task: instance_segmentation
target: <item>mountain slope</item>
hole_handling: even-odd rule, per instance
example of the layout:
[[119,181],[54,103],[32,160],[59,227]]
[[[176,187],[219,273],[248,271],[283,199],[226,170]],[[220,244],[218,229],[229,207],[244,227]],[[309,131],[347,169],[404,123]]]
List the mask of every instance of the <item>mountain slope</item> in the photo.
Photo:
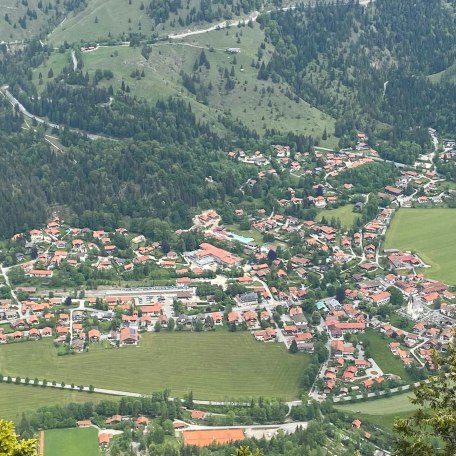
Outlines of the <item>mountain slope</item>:
[[45,35],[61,21],[71,11],[79,10],[85,6],[84,0],[47,1],[41,0],[2,0],[1,6],[0,27],[0,41],[11,42],[20,41],[40,35]]
[[162,36],[179,31],[206,27],[210,24],[222,23],[226,21],[248,17],[250,13],[264,6],[258,0],[238,1],[228,1],[224,0],[217,2],[194,0],[185,1],[176,0],[87,0],[87,7],[75,14],[71,14],[49,35],[48,40],[53,43],[58,45],[66,41],[70,43],[104,42],[110,39],[126,41],[133,35],[143,36],[144,40],[156,34]]
[[[447,86],[438,87],[427,84],[427,76],[445,69],[454,63],[456,54],[456,17],[454,1],[434,0],[399,1],[393,0],[378,0],[367,7],[360,6],[354,1],[330,6],[320,5],[313,8],[301,6],[290,12],[277,12],[261,16],[258,20],[266,30],[266,37],[275,47],[275,52],[266,69],[259,76],[265,78],[280,77],[286,80],[303,98],[336,117],[339,121],[337,130],[339,134],[347,133],[351,134],[354,128],[393,126],[395,136],[409,129],[426,126],[438,126],[442,129],[452,129],[456,127],[453,121],[441,122],[441,111],[449,112],[456,101]],[[432,106],[427,115],[423,111],[423,103],[419,97],[420,93]],[[438,122],[432,120],[436,117],[440,118]]]
[[[256,24],[251,27],[233,27],[228,30],[217,30],[169,42],[160,42],[144,47],[116,46],[100,47],[94,51],[78,53],[78,60],[82,69],[92,81],[97,70],[107,70],[112,72],[112,78],[100,80],[98,87],[113,87],[114,93],[121,88],[123,82],[129,89],[131,94],[152,103],[169,96],[179,97],[189,102],[198,118],[210,123],[213,128],[221,130],[219,116],[228,116],[243,123],[249,128],[261,134],[273,129],[284,132],[292,132],[321,139],[326,130],[329,139],[324,144],[333,145],[334,119],[315,108],[294,93],[293,89],[285,82],[264,81],[256,79],[260,61],[268,62],[273,52],[273,47],[264,43],[264,32]],[[32,81],[40,94],[46,87],[46,83],[57,77],[64,68],[70,66],[68,71],[72,72],[71,53],[69,49],[65,54],[55,52],[32,72]],[[240,48],[240,53],[231,55],[225,52],[225,48]],[[194,67],[204,53],[205,64]],[[46,77],[52,68],[53,78]],[[45,83],[40,84],[40,74]]]

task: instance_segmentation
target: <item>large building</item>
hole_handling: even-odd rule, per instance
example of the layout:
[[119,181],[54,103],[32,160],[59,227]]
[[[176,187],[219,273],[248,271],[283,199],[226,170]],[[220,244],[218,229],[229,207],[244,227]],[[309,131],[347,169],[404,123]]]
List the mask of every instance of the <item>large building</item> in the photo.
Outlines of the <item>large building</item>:
[[240,266],[242,261],[240,257],[229,252],[223,249],[216,247],[211,244],[207,243],[202,243],[200,246],[200,250],[193,252],[191,256],[197,264],[201,266],[201,267],[208,266],[214,263],[225,267],[229,267]]

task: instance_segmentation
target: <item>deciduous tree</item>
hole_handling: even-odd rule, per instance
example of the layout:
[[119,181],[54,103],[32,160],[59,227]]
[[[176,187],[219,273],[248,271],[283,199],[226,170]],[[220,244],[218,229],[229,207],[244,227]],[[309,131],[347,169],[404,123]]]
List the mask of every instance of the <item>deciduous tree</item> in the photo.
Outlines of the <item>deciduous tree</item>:
[[36,446],[36,439],[22,440],[18,440],[18,436],[15,432],[13,423],[11,422],[0,419],[0,455],[5,456],[37,456]]

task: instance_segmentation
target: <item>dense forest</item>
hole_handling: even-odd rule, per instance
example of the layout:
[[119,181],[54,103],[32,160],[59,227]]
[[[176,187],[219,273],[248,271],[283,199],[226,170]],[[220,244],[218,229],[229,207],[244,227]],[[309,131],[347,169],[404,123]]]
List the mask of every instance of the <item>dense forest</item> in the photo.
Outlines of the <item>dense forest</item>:
[[413,138],[423,146],[426,142],[426,127],[434,127],[443,132],[456,132],[456,120],[452,114],[456,107],[456,93],[453,82],[432,83],[427,76],[445,70],[454,63],[456,46],[455,1],[421,0],[414,1],[378,0],[367,7],[361,6],[355,1],[334,3],[330,5],[318,4],[313,7],[302,5],[292,11],[271,13],[258,19],[265,31],[267,40],[275,46],[275,52],[269,63],[260,68],[258,78],[281,78],[291,84],[298,94],[306,100],[337,118],[336,136],[350,135],[357,129],[366,129],[372,141],[379,137],[395,142]]
[[[157,225],[187,226],[191,223],[192,209],[198,205],[204,207],[221,204],[229,197],[235,194],[241,183],[250,176],[251,171],[244,167],[230,163],[216,146],[216,139],[204,135],[195,123],[192,114],[183,106],[164,103],[159,112],[163,121],[157,129],[157,140],[118,141],[90,141],[76,134],[62,133],[62,142],[66,144],[65,153],[55,152],[44,140],[44,132],[39,128],[34,132],[21,129],[22,120],[3,99],[0,104],[0,139],[3,145],[0,164],[4,177],[0,186],[0,206],[3,216],[0,221],[0,234],[9,236],[18,231],[30,228],[45,221],[52,207],[66,208],[68,216],[73,223],[93,228],[116,227],[121,221],[133,229],[153,235]],[[176,123],[176,116],[188,116],[189,126]],[[212,181],[205,180],[212,175]]]

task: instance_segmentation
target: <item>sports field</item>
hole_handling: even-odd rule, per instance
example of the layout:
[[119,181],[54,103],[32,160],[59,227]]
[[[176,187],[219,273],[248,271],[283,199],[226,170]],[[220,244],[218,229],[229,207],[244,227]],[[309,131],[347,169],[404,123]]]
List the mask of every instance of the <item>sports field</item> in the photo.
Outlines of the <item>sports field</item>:
[[220,400],[234,398],[238,399],[261,396],[288,399],[296,398],[300,391],[299,385],[310,358],[303,354],[289,355],[283,344],[269,344],[257,342],[250,333],[242,332],[232,333],[221,331],[209,333],[168,332],[142,334],[139,347],[125,347],[118,349],[96,347],[86,354],[58,356],[51,340],[11,344],[0,347],[0,367],[2,375],[38,377],[51,381],[89,385],[110,389],[143,393],[148,393],[169,388],[174,396],[181,397],[192,390],[196,399]]
[[99,394],[83,392],[36,387],[29,385],[20,385],[0,383],[0,418],[14,420],[17,424],[20,420],[23,412],[29,412],[45,406],[73,403],[98,402],[102,400],[117,400],[121,397],[108,396]]
[[88,428],[82,428],[58,429],[45,431],[44,436],[44,456],[97,456],[101,454],[98,445],[98,430],[93,427]]
[[349,205],[342,206],[336,209],[327,210],[323,210],[319,212],[316,218],[317,223],[318,221],[319,223],[324,216],[329,222],[333,217],[338,218],[341,222],[342,226],[346,228],[350,228],[357,217],[359,217],[359,213],[353,212],[353,205],[349,204]]
[[400,209],[394,217],[386,235],[385,248],[394,248],[405,250],[416,251],[423,260],[431,268],[424,268],[422,272],[429,278],[440,280],[448,284],[456,284],[456,270],[455,266],[456,250],[456,209],[435,208],[437,209]]
[[388,398],[356,403],[340,405],[335,405],[336,410],[352,413],[358,418],[362,420],[365,419],[379,426],[391,430],[394,421],[396,417],[404,418],[410,415],[418,407],[411,403],[409,399],[412,395],[412,393],[407,393],[403,394],[397,395]]

